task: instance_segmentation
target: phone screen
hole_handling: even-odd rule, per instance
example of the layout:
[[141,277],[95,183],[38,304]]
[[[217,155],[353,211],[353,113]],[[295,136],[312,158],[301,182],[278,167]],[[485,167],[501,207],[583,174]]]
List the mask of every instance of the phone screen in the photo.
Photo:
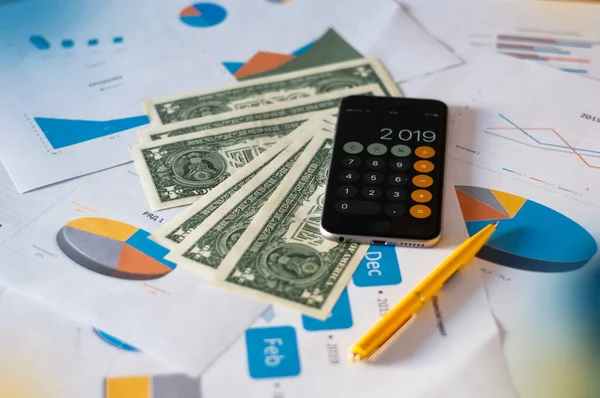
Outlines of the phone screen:
[[325,232],[339,236],[370,237],[361,241],[383,240],[390,241],[395,239],[426,241],[434,239],[440,235],[446,136],[447,107],[444,103],[433,100],[379,97],[353,96],[342,101],[337,122],[332,159],[326,192],[321,226]]

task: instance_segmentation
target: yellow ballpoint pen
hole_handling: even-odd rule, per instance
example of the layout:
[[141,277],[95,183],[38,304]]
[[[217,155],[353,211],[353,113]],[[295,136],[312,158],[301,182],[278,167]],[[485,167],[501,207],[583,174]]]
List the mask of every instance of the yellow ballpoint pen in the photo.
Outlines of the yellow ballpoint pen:
[[426,301],[436,294],[450,277],[464,265],[470,262],[477,253],[489,239],[495,231],[498,221],[487,226],[464,242],[443,262],[414,289],[399,303],[392,309],[350,349],[349,360],[355,362],[371,358],[377,352],[389,343],[416,315]]

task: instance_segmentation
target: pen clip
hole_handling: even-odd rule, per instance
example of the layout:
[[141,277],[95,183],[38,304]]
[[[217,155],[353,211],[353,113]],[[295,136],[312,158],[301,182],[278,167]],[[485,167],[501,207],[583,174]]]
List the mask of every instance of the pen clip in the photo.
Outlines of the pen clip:
[[396,339],[415,319],[417,314],[413,314],[393,335],[382,345],[369,356],[365,359],[369,361],[374,360],[393,343]]

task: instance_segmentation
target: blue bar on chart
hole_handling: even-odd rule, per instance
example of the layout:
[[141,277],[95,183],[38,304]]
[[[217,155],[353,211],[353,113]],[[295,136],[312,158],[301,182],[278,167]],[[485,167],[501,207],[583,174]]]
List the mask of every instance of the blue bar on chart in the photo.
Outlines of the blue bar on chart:
[[246,331],[245,335],[249,373],[251,377],[257,379],[268,378],[291,377],[299,375],[301,371],[300,359],[297,338],[295,329],[291,326],[280,326],[278,327],[250,328]]
[[50,49],[51,45],[50,44],[43,36],[39,35],[32,35],[29,40],[31,44],[39,50],[46,50]]
[[591,48],[595,44],[600,44],[600,43],[587,42],[583,41],[569,40],[565,40],[550,38],[532,37],[501,34],[496,37],[500,41],[507,41],[524,42],[535,43],[548,44],[552,45],[561,46],[581,48]]
[[571,53],[570,51],[559,49],[561,48],[548,47],[528,45],[516,44],[501,43],[497,43],[496,48],[502,50],[509,50],[528,51],[540,53],[545,53],[566,55],[570,55]]
[[588,71],[584,69],[570,68],[562,68],[560,69],[566,72],[574,73],[587,74],[588,72]]
[[317,331],[341,329],[347,329],[352,327],[353,321],[349,298],[347,291],[345,288],[340,297],[326,320],[322,321],[302,314],[302,321],[304,329],[308,331]]
[[61,42],[62,47],[67,49],[72,48],[73,48],[75,44],[73,40],[69,39],[66,39]]

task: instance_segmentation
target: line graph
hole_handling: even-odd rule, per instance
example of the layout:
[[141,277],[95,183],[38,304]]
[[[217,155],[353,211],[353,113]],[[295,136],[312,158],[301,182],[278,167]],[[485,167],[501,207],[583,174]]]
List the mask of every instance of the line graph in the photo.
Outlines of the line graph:
[[[573,147],[562,135],[553,128],[549,127],[536,127],[532,128],[519,126],[502,114],[497,115],[511,125],[513,127],[489,127],[488,130],[515,130],[522,133],[537,144],[541,146],[564,149],[578,157],[587,167],[595,169],[600,169],[600,166],[596,166],[589,163],[584,157],[590,154],[600,154],[600,150],[596,150]],[[545,130],[553,133],[553,136],[558,138],[563,144],[556,144],[542,141],[532,135],[524,130],[537,131]],[[586,152],[582,156],[582,152]]]

